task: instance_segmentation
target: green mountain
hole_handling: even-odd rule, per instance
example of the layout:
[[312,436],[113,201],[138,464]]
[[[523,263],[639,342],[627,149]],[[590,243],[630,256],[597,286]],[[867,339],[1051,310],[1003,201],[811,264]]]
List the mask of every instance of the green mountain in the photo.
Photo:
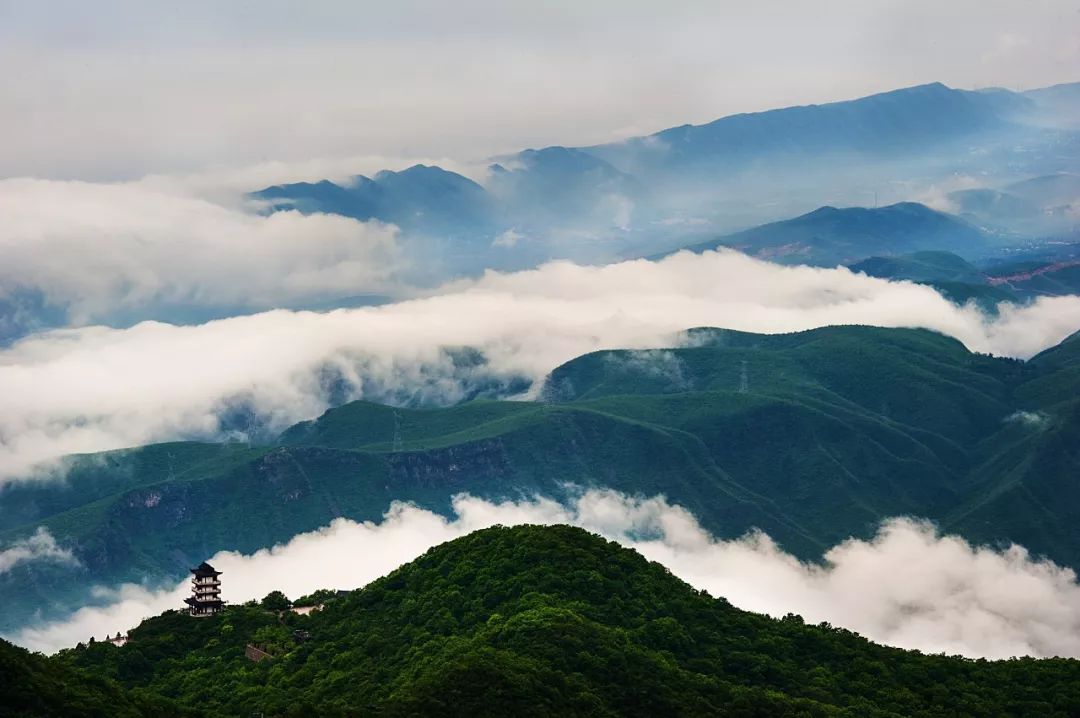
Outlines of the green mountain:
[[87,670],[71,666],[69,662],[52,659],[25,650],[0,638],[0,715],[13,718],[133,718],[156,715],[187,715],[187,711],[170,701],[145,691],[124,689],[114,680],[101,676],[99,670]]
[[995,288],[1008,291],[1022,297],[1055,296],[1080,294],[1080,259],[1074,257],[1056,261],[1032,260],[998,264],[987,271],[989,281]]
[[985,281],[985,275],[969,262],[958,255],[948,252],[930,250],[895,256],[875,256],[850,265],[850,269],[880,278],[926,282],[952,282],[981,283]]
[[874,256],[848,266],[851,270],[875,277],[893,280],[905,280],[929,285],[952,301],[961,304],[973,301],[987,311],[995,311],[997,305],[1003,302],[1017,302],[1020,298],[1007,288],[990,284],[987,275],[965,259],[950,252],[930,250],[895,256]]
[[[172,611],[140,624],[123,647],[97,644],[60,653],[51,663],[73,670],[87,670],[211,716],[659,716],[1069,716],[1080,712],[1080,662],[1069,660],[974,661],[881,647],[845,630],[807,624],[793,614],[780,621],[736,609],[724,600],[696,590],[636,553],[576,528],[524,526],[483,530],[435,548],[413,562],[307,616],[272,612],[252,603],[203,620]],[[259,646],[274,657],[254,664],[243,655],[247,644]]]
[[849,265],[850,270],[885,279],[911,281],[930,285],[950,299],[959,303],[974,300],[986,310],[993,310],[1000,302],[1020,302],[1043,296],[1060,296],[1080,293],[1080,258],[1075,257],[1075,248],[1070,245],[1058,246],[1059,257],[1049,250],[1043,255],[1037,251],[1029,258],[1018,258],[988,262],[980,268],[950,252],[926,251],[894,256],[875,256]]
[[404,409],[363,402],[349,403],[287,430],[274,445],[173,443],[71,459],[66,483],[15,483],[0,489],[0,547],[28,536],[42,525],[80,561],[78,566],[40,561],[18,564],[0,576],[0,595],[7,608],[0,623],[4,632],[92,601],[91,584],[175,582],[200,561],[223,549],[251,552],[325,525],[337,517],[377,521],[395,498],[449,513],[451,496],[462,491],[490,499],[515,499],[540,494],[563,500],[581,488],[606,487],[634,495],[662,495],[692,511],[706,529],[728,539],[759,527],[800,558],[813,560],[845,537],[872,535],[881,520],[902,514],[928,517],[974,541],[1015,541],[1064,565],[1080,568],[1080,487],[1073,486],[1080,432],[1080,377],[1075,338],[1027,363],[971,353],[956,341],[926,330],[831,327],[791,335],[758,335],[714,329],[690,330],[679,348],[649,351],[605,351],[582,356],[552,371],[536,402],[474,401],[443,409]]

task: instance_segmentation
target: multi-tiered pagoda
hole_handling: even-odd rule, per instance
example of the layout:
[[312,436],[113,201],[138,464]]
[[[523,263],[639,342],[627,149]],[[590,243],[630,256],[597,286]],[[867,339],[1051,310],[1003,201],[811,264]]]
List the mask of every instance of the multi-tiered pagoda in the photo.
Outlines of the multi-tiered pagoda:
[[190,570],[193,575],[192,582],[193,595],[185,600],[189,607],[190,615],[199,617],[215,615],[222,610],[224,603],[220,598],[221,583],[218,577],[222,574],[204,561],[199,567]]

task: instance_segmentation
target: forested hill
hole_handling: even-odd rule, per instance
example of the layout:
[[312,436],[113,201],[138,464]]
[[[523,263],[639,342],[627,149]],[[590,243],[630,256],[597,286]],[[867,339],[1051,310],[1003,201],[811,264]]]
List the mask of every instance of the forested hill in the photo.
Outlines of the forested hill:
[[[774,716],[1066,716],[1080,713],[1080,661],[1023,659],[1000,662],[925,655],[875,645],[853,633],[826,625],[810,626],[794,615],[779,621],[736,609],[726,601],[696,590],[633,551],[574,527],[489,528],[434,548],[415,561],[307,616],[281,615],[254,604],[234,607],[214,618],[199,620],[175,611],[143,622],[123,648],[101,643],[60,653],[52,662],[73,669],[88,669],[151,695],[164,696],[208,716]],[[247,643],[259,643],[275,658],[252,664],[243,654]]]
[[71,666],[68,662],[31,653],[0,638],[0,716],[15,718],[137,718],[145,716],[185,716],[189,713],[172,701],[162,699],[150,692],[124,689],[114,680],[102,676],[96,671],[89,671]]

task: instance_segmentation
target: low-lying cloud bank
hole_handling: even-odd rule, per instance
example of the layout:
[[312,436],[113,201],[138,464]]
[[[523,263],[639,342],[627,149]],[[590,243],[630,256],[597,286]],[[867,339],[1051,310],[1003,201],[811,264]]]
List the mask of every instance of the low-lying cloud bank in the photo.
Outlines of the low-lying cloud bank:
[[[1024,358],[1055,344],[1080,327],[1080,297],[1045,298],[1026,306],[1003,305],[998,316],[989,317],[973,306],[957,307],[926,286],[870,278],[847,270],[777,266],[728,251],[679,254],[654,262],[641,260],[597,267],[555,262],[530,271],[485,276],[448,285],[429,297],[383,306],[318,313],[279,310],[187,327],[148,322],[126,329],[91,327],[39,333],[0,352],[0,481],[30,474],[36,465],[69,453],[98,451],[178,438],[221,436],[224,415],[241,409],[271,431],[317,415],[334,402],[362,397],[404,402],[450,403],[464,398],[475,386],[517,380],[537,383],[557,365],[590,351],[612,348],[649,349],[673,346],[687,327],[712,326],[767,333],[801,330],[833,324],[868,324],[890,327],[927,327],[957,338],[973,350]],[[474,348],[483,359],[461,362],[460,347]]]
[[[567,506],[542,498],[527,501],[494,503],[464,495],[456,497],[452,520],[408,504],[395,504],[379,524],[338,519],[322,530],[297,536],[287,543],[246,556],[224,551],[210,560],[223,573],[223,597],[233,603],[261,597],[278,588],[294,599],[321,587],[349,589],[363,585],[418,556],[432,546],[496,524],[573,524],[616,540],[669,567],[675,575],[742,608],[778,616],[794,611],[814,623],[825,621],[854,630],[878,642],[926,651],[996,658],[1018,655],[1080,656],[1080,589],[1073,571],[1031,559],[1021,547],[1000,551],[973,547],[960,538],[939,535],[931,524],[900,518],[885,522],[871,541],[849,540],[828,551],[825,566],[804,564],[779,549],[766,535],[753,534],[734,541],[719,540],[703,530],[691,514],[659,497],[638,500],[615,492],[592,490]],[[52,651],[90,638],[127,630],[143,618],[180,607],[189,587],[186,581],[167,591],[151,592],[131,584],[99,593],[112,601],[107,607],[83,608],[66,621],[24,630],[11,640],[34,649]]]
[[12,570],[16,565],[26,562],[45,561],[74,565],[79,563],[71,551],[58,545],[55,539],[45,527],[39,527],[31,536],[17,541],[0,551],[0,575]]
[[111,184],[20,179],[0,180],[0,256],[0,300],[21,291],[39,293],[49,305],[63,308],[77,325],[119,313],[145,311],[147,304],[263,308],[386,289],[401,263],[396,250],[396,228],[375,222],[363,222],[336,215],[282,212],[264,216],[240,207],[216,203],[158,181]]

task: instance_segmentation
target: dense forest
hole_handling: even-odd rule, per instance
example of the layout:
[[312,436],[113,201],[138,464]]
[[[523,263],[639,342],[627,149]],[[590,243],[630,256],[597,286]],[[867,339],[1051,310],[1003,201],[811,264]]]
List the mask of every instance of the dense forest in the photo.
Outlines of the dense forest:
[[[1065,659],[990,661],[928,655],[875,645],[856,634],[826,625],[807,625],[796,615],[777,620],[733,608],[727,601],[696,590],[633,551],[576,528],[523,526],[485,529],[440,546],[364,588],[336,597],[326,593],[303,602],[325,601],[323,608],[303,617],[283,610],[288,602],[277,592],[258,603],[235,606],[212,618],[194,618],[175,610],[141,623],[122,648],[99,642],[67,650],[51,658],[5,655],[5,676],[28,674],[32,683],[5,680],[0,703],[25,716],[158,715],[173,701],[180,711],[203,716],[357,716],[368,715],[511,716],[998,716],[1011,715],[1066,716],[1080,714],[1080,662]],[[274,658],[255,663],[244,656],[247,644],[259,646]],[[118,705],[116,712],[102,713],[97,706]]]

